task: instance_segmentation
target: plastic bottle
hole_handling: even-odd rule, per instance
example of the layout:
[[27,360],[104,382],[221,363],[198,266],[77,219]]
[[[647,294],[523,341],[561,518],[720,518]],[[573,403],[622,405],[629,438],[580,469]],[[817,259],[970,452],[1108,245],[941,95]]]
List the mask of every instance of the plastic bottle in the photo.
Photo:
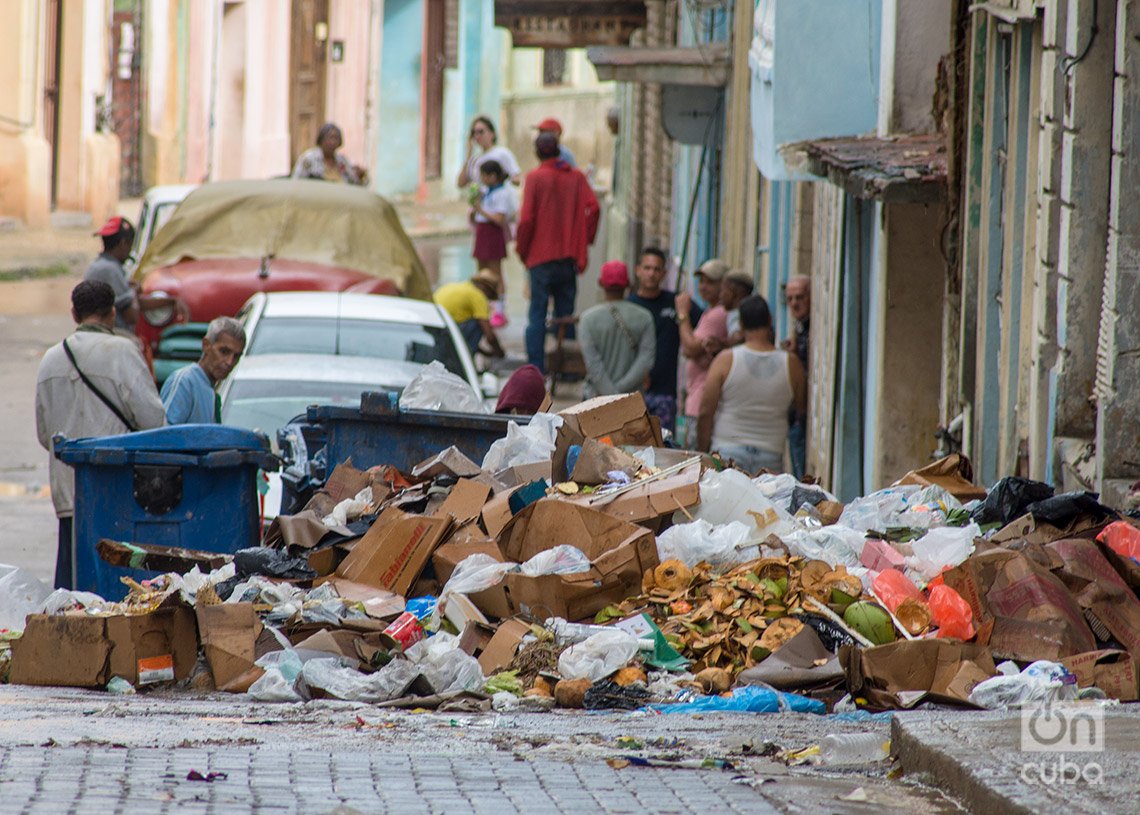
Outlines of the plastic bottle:
[[862,764],[880,761],[888,757],[890,741],[881,734],[873,733],[846,733],[842,734],[829,734],[821,741],[821,762],[826,765],[843,765]]

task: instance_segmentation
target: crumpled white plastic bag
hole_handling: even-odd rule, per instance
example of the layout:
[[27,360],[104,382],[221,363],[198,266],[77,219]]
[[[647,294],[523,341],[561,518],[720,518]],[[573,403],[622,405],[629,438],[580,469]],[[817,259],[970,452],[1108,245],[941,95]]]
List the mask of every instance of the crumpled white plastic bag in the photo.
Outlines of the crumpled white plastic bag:
[[522,426],[513,421],[509,422],[506,436],[492,443],[484,457],[481,468],[490,472],[497,472],[511,467],[549,460],[554,453],[557,431],[563,421],[561,417],[554,414],[544,413],[536,413],[532,417],[528,425]]
[[558,665],[559,674],[565,679],[587,678],[594,682],[604,679],[627,664],[639,651],[639,642],[637,638],[619,629],[613,629],[595,634],[583,641],[563,651],[559,658]]
[[416,409],[425,410],[445,410],[449,412],[474,413],[487,414],[488,410],[484,405],[481,397],[466,380],[451,372],[438,360],[434,360],[423,368],[407,385],[402,392],[399,399],[400,410]]
[[292,648],[265,654],[254,663],[266,672],[250,686],[247,694],[258,701],[271,702],[295,702],[304,701],[309,698],[308,690],[301,675],[303,666],[300,656]]
[[458,648],[459,638],[445,633],[441,633],[415,644],[407,650],[406,655],[417,666],[437,694],[456,691],[480,691],[486,682],[477,660]]
[[546,575],[579,573],[589,571],[591,567],[591,561],[581,550],[572,545],[562,544],[536,554],[519,567],[520,572],[529,577],[536,577]]
[[420,668],[407,660],[395,659],[373,674],[363,674],[337,657],[310,659],[303,664],[302,677],[308,687],[321,689],[334,698],[350,701],[367,702],[381,702],[401,697],[420,674]]
[[678,559],[691,568],[704,560],[715,567],[746,562],[758,556],[758,548],[750,542],[751,530],[744,524],[736,521],[716,526],[703,519],[687,523],[674,525],[656,537],[659,560],[663,562],[670,559]]
[[[690,511],[693,519],[704,520],[715,526],[738,522],[748,528],[750,541],[757,544],[771,534],[782,535],[795,528],[788,511],[773,503],[755,483],[745,474],[736,470],[716,471],[709,469],[700,478],[700,504]],[[684,523],[688,518],[679,511],[673,515],[673,523]]]
[[482,591],[499,584],[505,574],[518,568],[518,564],[511,562],[501,562],[484,553],[477,553],[468,556],[459,562],[440,594],[440,598],[452,594],[470,594]]
[[0,629],[6,628],[15,631],[24,629],[26,615],[39,611],[45,600],[53,593],[51,588],[26,570],[14,566],[0,565]]
[[975,538],[981,535],[980,527],[974,521],[963,527],[936,527],[911,544],[914,557],[909,559],[907,564],[925,580],[931,580],[946,568],[959,565],[973,553]]
[[811,530],[799,530],[783,536],[782,540],[792,554],[809,559],[823,560],[833,567],[841,564],[850,567],[859,566],[862,552],[866,542],[864,534],[848,527],[837,524]]
[[1077,679],[1061,664],[1044,660],[1033,662],[1018,674],[996,676],[978,683],[969,694],[969,701],[983,708],[999,710],[1022,707],[1039,707],[1062,701],[1073,700],[1078,697]]

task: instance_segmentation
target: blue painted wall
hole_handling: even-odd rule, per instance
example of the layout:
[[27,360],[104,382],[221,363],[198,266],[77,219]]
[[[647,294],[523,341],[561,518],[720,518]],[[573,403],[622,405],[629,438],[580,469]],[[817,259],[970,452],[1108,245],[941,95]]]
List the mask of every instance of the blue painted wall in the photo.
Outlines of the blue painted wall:
[[763,175],[774,180],[807,179],[811,176],[790,174],[778,152],[781,145],[809,139],[862,134],[876,129],[878,103],[881,0],[756,0],[756,13],[759,18],[772,8],[774,47],[769,51],[757,50],[755,44],[749,60],[752,71],[751,100],[754,158]]
[[414,191],[418,185],[420,169],[420,154],[421,56],[423,36],[423,0],[387,0],[384,4],[384,24],[381,65],[378,145],[374,189],[384,195],[406,194]]

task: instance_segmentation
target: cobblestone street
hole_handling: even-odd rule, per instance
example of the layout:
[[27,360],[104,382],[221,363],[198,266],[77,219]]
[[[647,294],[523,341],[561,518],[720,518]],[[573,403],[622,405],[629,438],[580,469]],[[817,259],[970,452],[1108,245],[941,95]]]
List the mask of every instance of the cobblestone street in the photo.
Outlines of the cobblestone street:
[[[867,812],[955,812],[958,806],[925,787],[885,779],[886,763],[873,772],[821,772],[760,757],[769,743],[792,748],[807,747],[829,732],[877,730],[887,737],[888,721],[846,723],[827,717],[786,715],[644,716],[633,714],[467,714],[415,713],[333,702],[287,705],[250,704],[244,697],[193,697],[163,693],[120,698],[103,693],[8,686],[0,688],[0,799],[4,813],[240,813],[504,813]],[[615,770],[605,760],[629,755],[679,761],[726,758],[736,766],[732,770],[626,766]],[[187,780],[191,771],[226,774],[211,782]]]

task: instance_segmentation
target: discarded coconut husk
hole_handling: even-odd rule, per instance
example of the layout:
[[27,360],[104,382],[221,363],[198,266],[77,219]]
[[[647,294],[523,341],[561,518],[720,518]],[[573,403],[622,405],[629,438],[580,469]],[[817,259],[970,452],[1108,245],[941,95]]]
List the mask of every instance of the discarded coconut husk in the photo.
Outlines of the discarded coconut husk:
[[669,559],[657,566],[653,573],[655,586],[668,591],[677,591],[687,587],[692,577],[692,572],[683,562],[677,559]]

